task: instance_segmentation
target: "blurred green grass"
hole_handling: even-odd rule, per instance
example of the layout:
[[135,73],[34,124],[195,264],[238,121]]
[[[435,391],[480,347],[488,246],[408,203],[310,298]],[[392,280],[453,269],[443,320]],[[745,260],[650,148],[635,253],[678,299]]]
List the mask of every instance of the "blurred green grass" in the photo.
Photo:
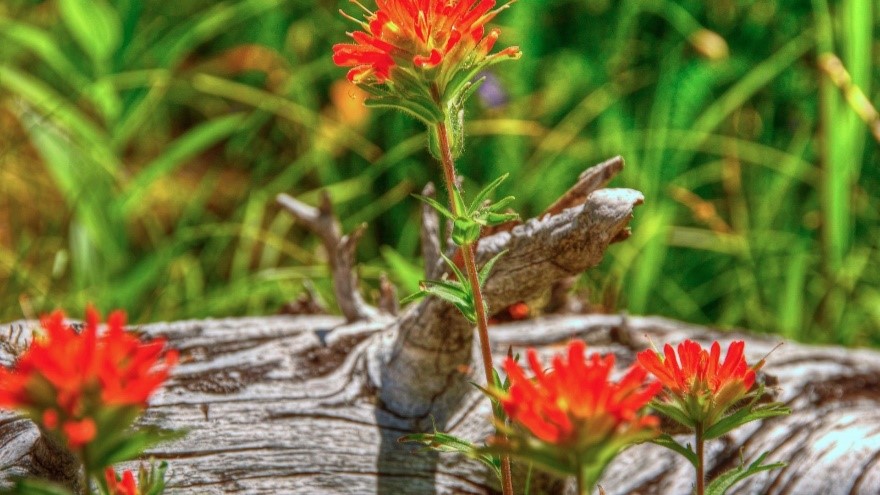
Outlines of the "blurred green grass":
[[[418,202],[409,195],[440,174],[427,153],[420,126],[403,115],[362,109],[358,93],[330,61],[330,47],[353,28],[336,10],[354,8],[348,2],[291,0],[190,0],[172,3],[155,0],[6,0],[0,10],[0,321],[21,317],[23,296],[37,313],[61,306],[78,315],[89,300],[104,309],[123,306],[136,322],[272,312],[310,286],[333,307],[323,254],[317,241],[272,204],[276,193],[287,192],[314,203],[321,188],[330,191],[346,229],[367,221],[371,226],[357,253],[368,290],[386,270],[406,294],[419,279]],[[469,140],[460,168],[472,188],[506,172],[512,174],[499,193],[515,195],[522,215],[536,214],[562,193],[585,167],[620,153],[628,167],[614,185],[642,190],[647,202],[637,210],[631,239],[612,248],[602,265],[582,278],[578,289],[595,301],[637,314],[662,314],[695,322],[744,327],[811,342],[880,346],[880,160],[868,127],[816,59],[833,52],[870,102],[880,103],[879,7],[868,0],[724,0],[713,2],[697,0],[522,0],[498,17],[503,45],[521,45],[524,58],[498,67],[496,74],[505,101],[497,107],[475,101],[469,112]]]

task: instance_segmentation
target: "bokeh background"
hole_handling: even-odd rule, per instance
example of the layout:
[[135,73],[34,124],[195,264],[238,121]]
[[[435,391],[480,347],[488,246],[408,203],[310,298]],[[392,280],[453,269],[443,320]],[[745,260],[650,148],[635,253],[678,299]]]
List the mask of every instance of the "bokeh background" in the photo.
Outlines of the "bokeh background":
[[[323,251],[316,239],[273,204],[276,193],[287,192],[314,204],[322,190],[329,190],[346,230],[366,221],[370,227],[358,250],[366,292],[374,294],[379,275],[386,271],[404,295],[414,290],[421,276],[418,236],[420,204],[410,195],[440,177],[419,125],[402,114],[363,108],[363,96],[330,61],[330,47],[355,27],[337,9],[360,15],[356,4],[326,0],[3,0],[0,4],[0,322],[61,307],[78,316],[90,300],[103,310],[122,306],[136,322],[228,315],[271,314],[308,289],[335,312]],[[468,142],[460,167],[471,190],[505,172],[511,175],[499,193],[516,195],[516,209],[527,217],[547,207],[589,165],[620,153],[628,168],[613,185],[643,190],[647,202],[637,210],[631,239],[613,246],[602,265],[581,278],[575,290],[597,310],[662,315],[725,327],[738,326],[807,341],[880,346],[880,123],[870,102],[880,103],[880,2],[864,0],[521,0],[495,19],[503,31],[499,46],[520,45],[523,59],[496,66],[485,91],[468,110]]]

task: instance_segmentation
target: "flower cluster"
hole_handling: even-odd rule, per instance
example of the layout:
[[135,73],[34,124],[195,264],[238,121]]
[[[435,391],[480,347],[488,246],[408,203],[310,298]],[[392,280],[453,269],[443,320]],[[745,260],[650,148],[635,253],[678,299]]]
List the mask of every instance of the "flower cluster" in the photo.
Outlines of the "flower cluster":
[[698,423],[710,425],[717,421],[728,409],[739,401],[749,392],[755,382],[757,368],[750,368],[747,364],[744,355],[744,341],[736,341],[731,343],[723,362],[720,360],[721,350],[719,342],[714,342],[708,352],[697,343],[686,339],[677,347],[677,354],[671,345],[665,344],[663,356],[652,350],[647,350],[638,354],[638,362],[660,380],[666,388],[666,400],[677,408],[688,421],[687,425],[691,427]]
[[170,351],[162,355],[166,343],[160,339],[145,343],[124,330],[126,316],[121,311],[109,315],[106,331],[98,335],[100,315],[91,307],[87,312],[85,325],[81,333],[66,323],[64,313],[59,310],[41,320],[44,334],[38,335],[11,368],[0,367],[0,407],[17,409],[42,426],[44,430],[62,440],[74,452],[80,451],[104,434],[110,435],[119,433],[113,430],[126,427],[146,405],[148,398],[166,379],[177,358],[176,352]]
[[[377,83],[396,82],[394,72],[399,72],[400,78],[411,77],[420,78],[422,74],[431,71],[432,78],[446,81],[462,66],[469,67],[487,59],[501,32],[496,28],[486,33],[485,25],[508,5],[495,9],[495,0],[376,0],[378,11],[372,12],[365,8],[367,15],[365,22],[354,19],[364,30],[351,33],[354,44],[335,44],[333,59],[337,65],[354,67],[348,73],[349,80],[356,83]],[[509,47],[493,57],[515,57],[519,55],[518,47]]]
[[595,354],[585,357],[586,344],[581,341],[573,341],[568,348],[567,356],[555,356],[550,370],[545,370],[533,349],[528,351],[527,359],[534,377],[530,379],[514,359],[508,358],[503,366],[511,382],[507,391],[493,391],[515,429],[508,430],[508,439],[498,439],[494,442],[510,454],[528,459],[562,474],[580,475],[587,469],[597,476],[611,459],[628,444],[651,439],[657,435],[658,418],[643,413],[644,408],[660,390],[661,383],[647,380],[647,372],[636,364],[617,382],[611,380],[615,360],[613,355],[602,356]]
[[[485,79],[477,76],[487,67],[501,61],[519,58],[521,54],[518,47],[508,47],[494,54],[490,53],[500,35],[498,28],[486,30],[486,24],[510,4],[496,8],[495,0],[377,0],[377,10],[373,12],[359,4],[367,13],[364,21],[347,16],[363,29],[349,34],[354,42],[333,45],[333,60],[338,66],[349,67],[348,78],[373,96],[367,103],[372,106],[382,106],[401,110],[420,119],[431,129],[437,123],[448,122],[453,150],[460,149],[463,105]],[[439,157],[435,135],[431,151]]]

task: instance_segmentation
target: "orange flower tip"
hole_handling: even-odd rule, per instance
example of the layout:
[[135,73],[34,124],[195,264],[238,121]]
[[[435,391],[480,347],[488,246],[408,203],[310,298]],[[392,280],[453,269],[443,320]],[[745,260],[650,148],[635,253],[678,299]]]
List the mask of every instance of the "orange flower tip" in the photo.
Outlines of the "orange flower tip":
[[413,63],[418,67],[425,69],[429,69],[438,66],[442,61],[442,57],[441,53],[437,49],[433,49],[429,56],[425,57],[426,56],[417,55],[413,57]]
[[779,342],[760,360],[756,364],[751,367],[752,370],[757,372],[762,369],[770,355],[784,345],[784,342]]
[[114,330],[123,330],[126,324],[127,320],[127,316],[125,311],[121,310],[118,310],[111,312],[107,319],[107,325],[109,329]]
[[506,56],[514,59],[518,59],[522,56],[522,52],[518,46],[511,46],[499,52],[499,56]]
[[114,468],[110,466],[106,467],[104,472],[106,483],[108,487],[110,494],[115,494],[117,487],[118,482]]
[[137,495],[137,488],[133,473],[127,469],[123,474],[122,487],[126,495]]
[[339,13],[344,17],[349,20],[358,24],[365,27],[366,29],[367,25],[364,22],[346,13],[343,9],[339,9]]
[[43,426],[49,430],[55,430],[58,426],[58,420],[59,422],[58,414],[55,410],[51,409],[47,409],[42,416],[42,422]]
[[79,421],[72,420],[65,422],[62,429],[71,447],[78,448],[92,441],[97,433],[96,423],[89,417]]
[[87,305],[86,312],[86,322],[89,327],[97,327],[100,321],[101,316],[98,310],[97,310],[91,303]]

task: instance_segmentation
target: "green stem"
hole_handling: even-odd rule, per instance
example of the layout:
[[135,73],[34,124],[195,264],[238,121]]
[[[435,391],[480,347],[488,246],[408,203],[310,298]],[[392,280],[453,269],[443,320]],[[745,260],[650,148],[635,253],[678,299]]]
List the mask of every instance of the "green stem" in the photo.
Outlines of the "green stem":
[[[476,314],[481,354],[488,387],[494,384],[493,370],[494,370],[488,333],[488,319],[478,276],[475,259],[475,243],[468,243],[461,246],[461,250],[466,272],[473,296]],[[449,140],[448,130],[445,122],[439,122],[437,126],[442,167],[449,198],[450,211],[456,216],[460,216],[463,212],[458,211],[458,207],[454,197],[457,186],[455,178],[455,167]],[[514,495],[513,489],[510,462],[509,456],[502,456],[501,460],[502,484],[503,495]],[[496,419],[503,422],[503,418],[496,415]]]
[[705,441],[704,436],[704,426],[702,422],[696,424],[695,433],[695,444],[697,461],[696,468],[696,495],[705,495],[705,480],[704,457],[704,445]]
[[577,472],[576,478],[577,486],[577,491],[578,495],[590,495],[591,486],[587,476],[583,469],[579,468]]

